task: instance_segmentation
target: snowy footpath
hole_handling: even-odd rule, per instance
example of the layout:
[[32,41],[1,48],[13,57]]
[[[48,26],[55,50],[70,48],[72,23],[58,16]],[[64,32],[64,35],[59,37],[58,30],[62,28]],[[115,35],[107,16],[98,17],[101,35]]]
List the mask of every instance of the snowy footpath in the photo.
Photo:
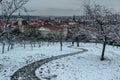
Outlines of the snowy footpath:
[[[53,57],[43,59],[32,63],[28,65],[23,67],[17,71],[11,76],[11,80],[41,80],[41,78],[38,78],[36,75],[38,74],[35,74],[36,69],[41,66],[44,65],[44,64],[54,60],[60,59],[65,57],[70,56],[76,55],[87,51],[86,49],[77,48],[81,50],[80,51],[66,54],[55,56],[51,56]],[[75,49],[77,49],[76,47]]]
[[31,50],[31,45],[26,45],[26,46],[25,50],[24,47],[20,45],[15,45],[15,48],[13,49],[8,52],[7,49],[7,45],[6,48],[5,53],[2,54],[1,51],[2,53],[1,49],[2,51],[2,46],[0,43],[0,56],[1,54],[0,59],[0,80],[10,80],[11,76],[19,69],[27,65],[42,59],[48,58],[50,57],[59,55],[66,54],[74,52],[81,51],[79,50],[73,49],[66,47],[70,45],[70,43],[64,43],[63,45],[63,49],[64,50],[60,51],[60,44],[58,43],[53,44],[49,45],[47,44],[49,43],[43,43],[41,47],[38,47],[38,45],[34,45],[36,46],[32,49]]
[[[48,46],[45,42],[45,44],[39,48],[37,45],[32,50],[30,46],[31,45],[27,45],[25,50],[21,45],[16,45],[14,49],[9,51],[8,53],[7,49],[4,54],[0,53],[0,80],[120,80],[120,47],[116,48],[108,45],[106,49],[105,58],[105,60],[104,61],[100,61],[100,58],[102,46],[101,44],[88,43],[84,44],[85,43],[80,43],[80,47],[73,46],[72,48],[68,47],[68,46],[72,44],[68,43],[64,43],[63,47],[63,51],[60,51],[60,48],[59,43],[52,44]],[[2,48],[1,46],[0,47],[1,48]],[[28,68],[29,66],[29,70]]]

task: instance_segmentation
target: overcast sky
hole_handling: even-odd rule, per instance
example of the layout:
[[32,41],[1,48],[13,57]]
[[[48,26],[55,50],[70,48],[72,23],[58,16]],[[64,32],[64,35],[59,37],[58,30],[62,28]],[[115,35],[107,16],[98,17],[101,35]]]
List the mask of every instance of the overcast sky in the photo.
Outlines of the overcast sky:
[[[61,15],[65,16],[68,15],[68,16],[71,15],[79,15],[83,14],[83,10],[82,5],[85,1],[86,0],[30,0],[26,6],[28,9],[33,10],[35,10],[31,12],[28,14],[37,15],[55,15],[60,16],[58,15],[62,16]],[[98,4],[106,6],[108,8],[113,8],[116,12],[120,12],[120,0],[91,0],[91,3],[95,3],[94,2]]]
[[[28,13],[31,15],[48,15],[63,16],[69,16],[78,15],[82,15],[83,13],[83,8],[82,6],[85,1],[89,1],[87,0],[31,0],[25,5],[29,10],[33,10],[33,11]],[[116,12],[120,12],[120,0],[91,0],[91,3],[95,3],[94,2],[98,4],[106,6],[108,8],[113,8]]]
[[30,13],[30,14],[43,15],[79,15],[81,12],[81,7],[82,1],[80,0],[30,0],[30,2],[26,5],[28,9],[35,10],[35,11]]

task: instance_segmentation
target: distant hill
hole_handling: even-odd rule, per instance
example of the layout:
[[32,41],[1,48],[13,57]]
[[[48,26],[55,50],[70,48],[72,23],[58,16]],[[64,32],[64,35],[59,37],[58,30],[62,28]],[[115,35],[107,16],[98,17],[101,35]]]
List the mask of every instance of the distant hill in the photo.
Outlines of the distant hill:
[[[21,15],[22,18],[26,20],[29,19],[34,19],[39,17],[41,16],[33,16]],[[14,15],[10,18],[13,19],[17,19],[18,17],[18,15]],[[0,17],[1,19],[6,18],[2,15],[0,15]]]

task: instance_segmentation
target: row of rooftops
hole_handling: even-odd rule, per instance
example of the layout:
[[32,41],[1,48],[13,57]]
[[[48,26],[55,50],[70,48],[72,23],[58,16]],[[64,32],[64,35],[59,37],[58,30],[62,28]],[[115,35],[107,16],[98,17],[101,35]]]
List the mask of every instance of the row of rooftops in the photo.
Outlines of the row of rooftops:
[[[87,29],[90,30],[95,27],[93,27],[94,25],[94,24],[92,20],[88,19],[81,18],[77,18],[73,17],[74,18],[70,17],[66,17],[64,18],[56,18],[52,20],[53,19],[46,18],[48,19],[44,18],[46,19],[42,18],[43,19],[38,18],[29,20],[26,20],[22,19],[22,25],[26,26],[24,27],[37,28],[41,28],[42,27],[47,28],[51,28],[49,29],[54,30],[58,29],[59,26],[61,26],[65,28],[71,26],[78,27],[82,27],[84,23],[86,26],[84,26],[86,30]],[[18,19],[13,19],[11,21],[10,19],[10,23],[13,25],[11,26],[18,26]],[[3,26],[3,24],[4,20],[2,19],[0,19],[0,30]]]

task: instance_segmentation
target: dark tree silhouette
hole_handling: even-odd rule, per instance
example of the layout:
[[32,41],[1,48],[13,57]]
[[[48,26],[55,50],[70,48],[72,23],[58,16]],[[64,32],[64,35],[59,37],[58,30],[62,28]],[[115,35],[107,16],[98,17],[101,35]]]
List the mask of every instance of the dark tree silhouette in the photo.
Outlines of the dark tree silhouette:
[[107,41],[107,37],[103,23],[104,19],[105,21],[105,16],[106,18],[109,14],[110,16],[111,11],[100,5],[95,4],[93,5],[88,4],[84,4],[84,10],[86,14],[90,19],[94,21],[94,23],[96,23],[98,27],[101,37],[102,36],[103,50],[102,48],[101,60],[104,60],[104,55]]

